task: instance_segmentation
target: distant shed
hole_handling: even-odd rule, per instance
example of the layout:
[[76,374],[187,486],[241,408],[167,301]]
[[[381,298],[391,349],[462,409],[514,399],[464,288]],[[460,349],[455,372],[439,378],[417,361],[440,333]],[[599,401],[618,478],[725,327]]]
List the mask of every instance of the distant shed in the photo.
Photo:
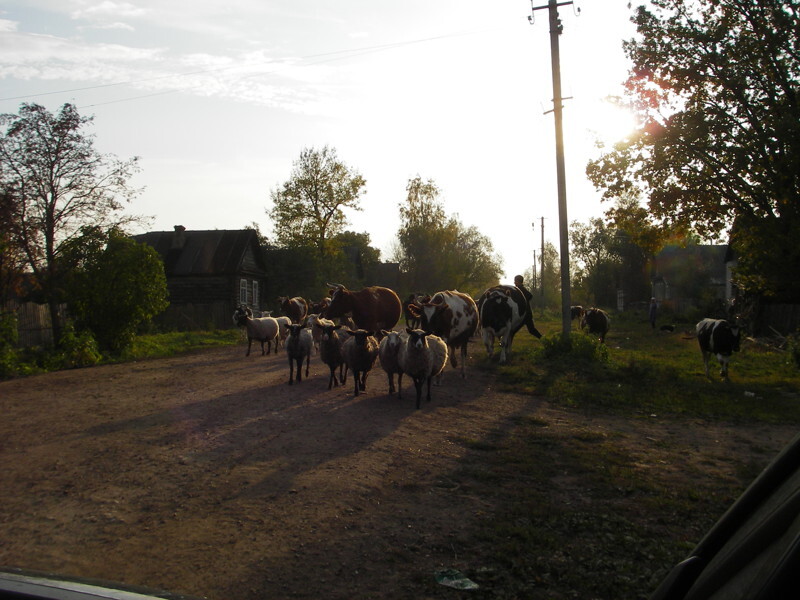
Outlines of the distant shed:
[[191,231],[179,225],[172,231],[157,231],[134,236],[136,242],[148,244],[158,252],[164,263],[169,293],[170,307],[156,319],[157,323],[169,329],[185,330],[232,327],[232,315],[237,305],[243,303],[258,311],[262,310],[263,300],[262,294],[267,282],[267,273],[257,234],[254,230],[213,230]]

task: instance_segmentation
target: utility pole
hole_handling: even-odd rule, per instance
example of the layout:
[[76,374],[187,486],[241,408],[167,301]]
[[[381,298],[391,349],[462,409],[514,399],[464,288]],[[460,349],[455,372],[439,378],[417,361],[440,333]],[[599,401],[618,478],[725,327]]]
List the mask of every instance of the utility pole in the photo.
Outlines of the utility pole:
[[545,285],[544,287],[545,279],[544,275],[545,263],[545,253],[544,230],[544,216],[540,217],[541,227],[541,241],[540,264],[540,291],[542,307],[543,311],[545,308]]
[[[568,238],[568,228],[566,194],[566,183],[562,118],[563,99],[561,93],[559,35],[564,30],[558,15],[558,7],[573,4],[572,1],[559,2],[555,0],[549,0],[547,5],[532,8],[532,12],[547,8],[549,13],[550,36],[551,46],[551,61],[556,147],[556,160],[558,191],[559,225],[561,272],[562,322],[562,335],[565,342],[569,344],[571,329],[570,304],[569,251]],[[528,20],[533,23],[533,15]]]
[[532,265],[532,289],[537,290],[536,262],[535,233],[535,222],[531,222],[532,231],[534,234],[533,262]]

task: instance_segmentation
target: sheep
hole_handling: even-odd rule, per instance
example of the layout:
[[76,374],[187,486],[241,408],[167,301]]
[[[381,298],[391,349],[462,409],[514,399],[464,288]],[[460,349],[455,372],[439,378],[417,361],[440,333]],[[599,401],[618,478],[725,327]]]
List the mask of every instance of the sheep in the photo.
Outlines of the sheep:
[[[314,330],[321,334],[320,347],[320,354],[321,360],[330,368],[330,376],[328,386],[329,391],[332,386],[344,385],[347,374],[347,369],[342,352],[342,341],[337,332],[342,327],[326,319],[318,319],[314,326]],[[339,370],[339,376],[337,380],[336,371],[337,367]]]
[[[273,340],[275,343],[275,350],[277,354],[277,339],[279,328],[278,322],[274,318],[270,317],[253,318],[253,314],[251,309],[245,305],[239,305],[233,315],[233,322],[238,326],[246,328],[248,339],[248,344],[246,356],[250,355],[252,341],[255,340],[260,342],[262,350],[262,356],[271,353]],[[265,352],[265,341],[267,344],[267,351]]]
[[280,316],[275,318],[278,323],[279,327],[279,331],[278,338],[276,341],[276,353],[279,346],[281,347],[285,346],[285,342],[289,334],[288,326],[292,324],[292,320],[287,316]]
[[446,343],[440,338],[432,334],[427,334],[424,330],[407,328],[408,338],[401,348],[398,356],[401,370],[413,379],[416,389],[416,408],[419,409],[421,404],[422,387],[427,381],[427,394],[426,401],[431,402],[431,382],[433,378],[441,373],[447,363],[448,351]]
[[297,383],[301,381],[302,360],[305,358],[306,362],[306,378],[308,378],[312,343],[311,332],[300,324],[289,324],[289,335],[287,338],[285,347],[288,358],[290,369],[288,384],[293,385],[293,377],[294,363],[297,362],[297,372],[296,377]]
[[345,331],[351,336],[342,344],[342,352],[345,364],[353,373],[354,381],[354,396],[358,396],[360,391],[365,391],[365,387],[367,375],[373,366],[378,354],[378,343],[372,332],[362,329],[352,330],[347,328]]
[[311,331],[313,343],[313,349],[318,355],[321,341],[322,330],[314,325],[321,320],[320,314],[313,313],[308,315],[305,324],[306,327]]
[[379,344],[379,360],[382,368],[387,374],[390,394],[395,393],[394,378],[394,374],[397,374],[397,385],[398,397],[402,399],[402,383],[403,371],[399,363],[399,352],[401,347],[405,342],[405,335],[395,331],[391,331],[381,330],[382,338]]

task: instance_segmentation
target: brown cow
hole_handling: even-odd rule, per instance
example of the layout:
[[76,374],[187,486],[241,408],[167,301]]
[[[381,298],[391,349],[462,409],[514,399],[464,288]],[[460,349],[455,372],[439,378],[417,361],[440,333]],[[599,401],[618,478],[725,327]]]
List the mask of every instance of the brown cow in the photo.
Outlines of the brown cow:
[[292,323],[299,324],[304,320],[308,313],[308,302],[300,296],[291,298],[281,296],[277,298],[282,312],[291,319]]
[[401,302],[397,294],[392,290],[388,288],[377,286],[366,287],[359,291],[350,291],[344,286],[340,284],[325,284],[332,288],[331,303],[322,315],[327,319],[339,318],[351,313],[356,328],[377,332],[382,329],[391,330],[398,322],[402,311]]

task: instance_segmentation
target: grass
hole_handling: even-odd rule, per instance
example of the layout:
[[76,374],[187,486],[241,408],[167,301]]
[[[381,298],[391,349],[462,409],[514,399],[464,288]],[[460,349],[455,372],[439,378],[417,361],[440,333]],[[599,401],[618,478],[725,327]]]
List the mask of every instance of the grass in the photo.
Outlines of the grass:
[[592,353],[592,349],[601,346],[582,333],[574,331],[571,337],[576,352],[546,356],[543,347],[552,339],[560,339],[560,323],[550,320],[540,321],[544,330],[558,332],[545,336],[543,344],[528,336],[517,336],[514,347],[514,361],[506,367],[484,363],[485,368],[496,369],[507,390],[547,396],[550,401],[569,407],[637,416],[655,414],[767,423],[800,422],[800,373],[786,353],[768,349],[756,342],[743,340],[741,352],[732,357],[729,382],[721,382],[715,360],[712,356],[711,379],[706,378],[699,348],[692,334],[687,332],[665,333],[651,330],[646,323],[614,317],[606,348]]
[[133,346],[124,355],[123,360],[138,360],[148,358],[157,358],[171,356],[202,348],[217,346],[232,345],[241,343],[242,337],[241,331],[237,329],[228,329],[228,330],[176,332],[138,336],[135,340]]
[[[597,420],[614,419],[634,424],[655,419],[674,428],[725,422],[747,427],[751,424],[800,424],[800,373],[785,354],[746,340],[732,361],[729,382],[706,378],[697,342],[687,334],[653,332],[647,323],[614,316],[605,349],[580,333],[572,333],[572,353],[560,346],[560,320],[536,319],[539,330],[559,332],[540,341],[526,335],[517,336],[511,363],[503,366],[482,357],[477,360],[479,367],[495,371],[505,391],[540,395],[565,415],[554,424],[540,417],[518,417],[505,437],[491,436],[490,440],[460,440],[469,449],[462,470],[452,478],[465,477],[473,494],[493,498],[500,508],[482,522],[469,543],[480,550],[481,565],[466,573],[481,584],[474,598],[648,598],[675,564],[682,560],[770,460],[774,451],[752,445],[749,457],[710,456],[693,463],[684,459],[693,449],[679,446],[668,436],[658,439],[591,427]],[[676,465],[672,471],[659,465]]]

